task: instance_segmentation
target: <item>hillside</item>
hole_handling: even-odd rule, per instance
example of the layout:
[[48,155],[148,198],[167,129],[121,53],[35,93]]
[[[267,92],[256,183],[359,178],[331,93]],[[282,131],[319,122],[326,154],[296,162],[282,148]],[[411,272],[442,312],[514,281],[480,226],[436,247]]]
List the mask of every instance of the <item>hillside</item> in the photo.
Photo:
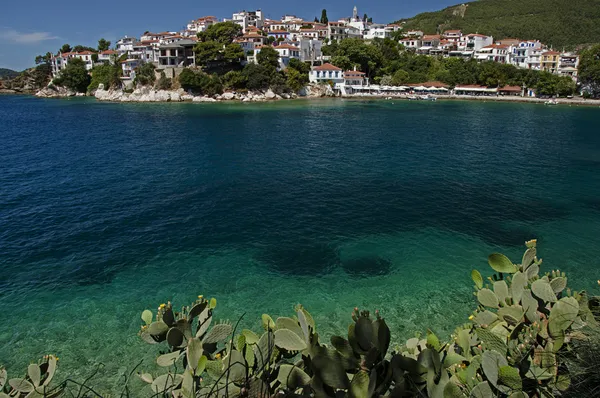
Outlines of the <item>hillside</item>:
[[4,68],[0,68],[0,79],[7,79],[5,80],[11,79],[19,75],[19,72],[9,69]]
[[523,39],[538,39],[544,43],[557,49],[578,47],[578,45],[600,42],[600,0],[481,0],[449,7],[439,11],[419,14],[412,18],[399,21],[406,21],[404,30],[419,29],[430,35],[449,29],[460,29],[465,33],[479,33],[492,35],[496,39],[515,37]]

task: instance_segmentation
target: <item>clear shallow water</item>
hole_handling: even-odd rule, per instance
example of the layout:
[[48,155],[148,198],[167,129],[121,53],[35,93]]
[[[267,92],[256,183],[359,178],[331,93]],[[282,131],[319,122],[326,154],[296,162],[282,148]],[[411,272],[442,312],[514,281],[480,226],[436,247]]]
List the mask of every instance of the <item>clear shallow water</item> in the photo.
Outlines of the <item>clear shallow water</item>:
[[415,103],[407,102],[322,101],[251,105],[143,104],[104,104],[86,100],[55,101],[0,95],[0,301],[4,307],[0,341],[0,359],[13,375],[21,372],[30,360],[50,352],[61,356],[61,375],[81,378],[103,362],[96,384],[106,391],[114,390],[119,376],[144,359],[142,368],[149,370],[156,351],[136,338],[141,311],[168,300],[182,306],[201,293],[219,299],[217,317],[234,320],[245,313],[243,325],[258,329],[260,314],[288,315],[299,301],[314,315],[323,337],[345,331],[353,307],[381,309],[397,341],[430,327],[443,336],[465,320],[474,305],[469,274],[473,266],[485,270],[487,254],[499,250],[519,260],[524,240],[537,237],[547,269],[560,268],[569,273],[571,286],[597,291],[597,262],[600,252],[600,109],[589,108],[545,107],[539,105],[462,102]]

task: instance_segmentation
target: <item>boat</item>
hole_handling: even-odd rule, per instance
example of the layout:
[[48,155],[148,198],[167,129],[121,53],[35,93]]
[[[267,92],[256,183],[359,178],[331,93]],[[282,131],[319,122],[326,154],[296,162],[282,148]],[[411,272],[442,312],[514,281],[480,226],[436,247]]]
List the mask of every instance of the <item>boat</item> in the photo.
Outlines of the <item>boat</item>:
[[416,100],[420,99],[418,97],[413,95],[410,95],[406,98],[409,100]]
[[420,96],[419,99],[423,100],[432,101],[436,101],[437,99],[438,98],[428,95],[422,95],[424,96]]
[[544,102],[545,105],[558,105],[559,103],[555,100],[549,100]]

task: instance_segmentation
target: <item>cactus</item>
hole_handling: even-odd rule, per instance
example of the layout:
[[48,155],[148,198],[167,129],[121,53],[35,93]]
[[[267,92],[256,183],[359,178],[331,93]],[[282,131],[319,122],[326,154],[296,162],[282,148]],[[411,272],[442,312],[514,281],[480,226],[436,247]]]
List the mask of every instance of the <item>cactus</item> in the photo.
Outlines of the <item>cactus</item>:
[[523,271],[527,270],[530,265],[534,262],[536,254],[536,249],[535,247],[531,247],[526,250],[523,256],[521,266]]
[[557,301],[556,296],[549,282],[543,279],[538,279],[532,283],[531,288],[532,293],[538,298],[544,300],[545,302],[549,302],[553,303]]
[[480,289],[477,293],[477,298],[480,303],[484,306],[494,308],[498,308],[499,306],[499,302],[498,298],[495,293],[491,290],[486,288],[482,288],[484,289]]
[[567,280],[565,277],[559,276],[560,277],[553,278],[550,282],[550,284],[554,292],[554,293],[558,294],[564,290],[566,288],[567,284]]
[[493,350],[483,352],[481,366],[484,373],[487,379],[493,386],[497,386],[499,376],[499,372],[500,368],[504,366],[508,366],[508,362],[504,356],[505,355]]
[[502,339],[492,332],[486,329],[480,328],[476,329],[476,333],[479,338],[488,350],[494,350],[500,354],[505,355],[507,351],[506,343]]
[[225,340],[232,332],[232,326],[228,324],[218,324],[213,327],[206,335],[203,340],[203,344],[211,344],[221,342]]
[[579,312],[579,304],[575,298],[571,297],[567,297],[560,299],[552,308],[548,320],[548,333],[553,337],[561,335],[568,329],[576,318]]
[[513,390],[522,390],[522,380],[518,369],[510,366],[503,366],[499,368],[498,377],[498,381],[502,384],[508,387]]
[[488,262],[492,269],[493,269],[497,272],[502,273],[514,273],[517,271],[516,267],[505,255],[498,253],[492,253],[488,258]]
[[509,295],[508,288],[508,286],[504,280],[500,280],[502,281],[496,281],[493,285],[494,293],[498,299],[501,304],[504,305]]
[[519,271],[513,275],[511,283],[511,294],[512,298],[515,303],[519,303],[521,300],[524,291],[528,283],[526,275]]
[[307,348],[305,341],[299,337],[296,333],[288,329],[279,329],[275,331],[274,336],[275,345],[280,348],[284,349],[288,351],[301,351]]
[[479,271],[475,270],[472,270],[471,275],[471,277],[477,288],[478,289],[484,288],[483,287],[483,279]]

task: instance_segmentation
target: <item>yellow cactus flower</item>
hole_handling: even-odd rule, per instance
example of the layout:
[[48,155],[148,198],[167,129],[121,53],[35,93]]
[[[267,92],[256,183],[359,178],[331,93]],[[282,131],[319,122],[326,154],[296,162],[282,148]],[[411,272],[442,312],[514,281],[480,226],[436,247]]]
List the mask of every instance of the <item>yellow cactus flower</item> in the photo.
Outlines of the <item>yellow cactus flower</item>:
[[166,306],[166,304],[165,303],[161,303],[159,307],[159,309],[165,308]]
[[215,356],[216,359],[220,359],[221,358],[221,354],[219,353],[218,352]]
[[203,295],[198,295],[198,299],[202,299],[203,297]]
[[472,316],[471,314],[468,319],[471,320],[475,319],[474,318],[473,314]]

